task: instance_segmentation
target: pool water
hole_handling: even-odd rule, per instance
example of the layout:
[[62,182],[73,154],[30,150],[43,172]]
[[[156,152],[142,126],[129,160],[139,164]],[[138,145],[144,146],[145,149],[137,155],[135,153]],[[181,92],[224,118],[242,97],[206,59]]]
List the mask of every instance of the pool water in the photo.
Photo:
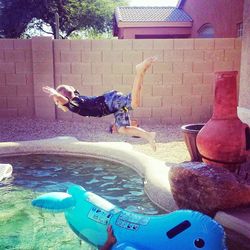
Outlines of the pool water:
[[65,192],[70,185],[75,184],[81,185],[87,190],[95,193],[105,198],[112,203],[127,210],[146,214],[157,214],[164,213],[151,202],[143,190],[143,181],[135,171],[121,164],[92,158],[66,156],[46,155],[25,155],[25,156],[0,157],[0,163],[10,163],[13,167],[13,174],[11,178],[0,182],[0,249],[33,250],[44,249],[59,250],[68,249],[72,250],[77,249],[84,249],[88,250],[97,249],[93,246],[80,240],[70,229],[66,223],[63,213],[55,214],[45,213],[31,206],[31,201],[40,194],[48,192],[61,191]]

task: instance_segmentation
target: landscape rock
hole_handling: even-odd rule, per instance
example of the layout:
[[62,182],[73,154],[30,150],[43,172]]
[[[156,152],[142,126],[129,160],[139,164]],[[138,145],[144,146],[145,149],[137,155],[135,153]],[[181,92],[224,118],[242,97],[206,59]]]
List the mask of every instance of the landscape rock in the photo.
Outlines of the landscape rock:
[[246,206],[250,206],[250,184],[243,178],[239,174],[230,172],[230,171],[222,167],[214,166],[199,162],[185,162],[172,167],[169,173],[169,179],[173,196],[179,208],[196,210],[212,216],[219,210],[225,210],[238,207]]

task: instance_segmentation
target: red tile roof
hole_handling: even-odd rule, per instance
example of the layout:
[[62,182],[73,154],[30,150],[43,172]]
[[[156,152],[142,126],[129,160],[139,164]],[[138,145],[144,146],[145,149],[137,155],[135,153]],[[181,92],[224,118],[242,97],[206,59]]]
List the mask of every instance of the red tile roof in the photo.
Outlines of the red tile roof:
[[191,22],[192,18],[185,12],[181,9],[180,9],[173,7],[117,7],[115,11],[115,15],[117,20],[117,22]]

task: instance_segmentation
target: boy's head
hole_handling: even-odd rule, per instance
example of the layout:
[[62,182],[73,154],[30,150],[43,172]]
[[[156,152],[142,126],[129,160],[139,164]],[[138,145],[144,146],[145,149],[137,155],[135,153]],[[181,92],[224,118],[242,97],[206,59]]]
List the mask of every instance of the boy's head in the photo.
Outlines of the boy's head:
[[71,86],[67,85],[59,85],[56,89],[57,92],[66,97],[70,99],[71,99],[75,96],[74,95],[75,88]]

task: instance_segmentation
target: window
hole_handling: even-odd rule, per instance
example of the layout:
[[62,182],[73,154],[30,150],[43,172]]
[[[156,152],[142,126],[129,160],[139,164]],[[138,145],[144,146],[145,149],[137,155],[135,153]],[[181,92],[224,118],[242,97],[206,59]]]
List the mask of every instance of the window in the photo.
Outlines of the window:
[[210,24],[206,24],[202,25],[198,31],[198,37],[203,38],[214,38],[215,36],[215,34],[213,26]]
[[242,37],[243,35],[243,22],[241,22],[237,24],[237,37]]

